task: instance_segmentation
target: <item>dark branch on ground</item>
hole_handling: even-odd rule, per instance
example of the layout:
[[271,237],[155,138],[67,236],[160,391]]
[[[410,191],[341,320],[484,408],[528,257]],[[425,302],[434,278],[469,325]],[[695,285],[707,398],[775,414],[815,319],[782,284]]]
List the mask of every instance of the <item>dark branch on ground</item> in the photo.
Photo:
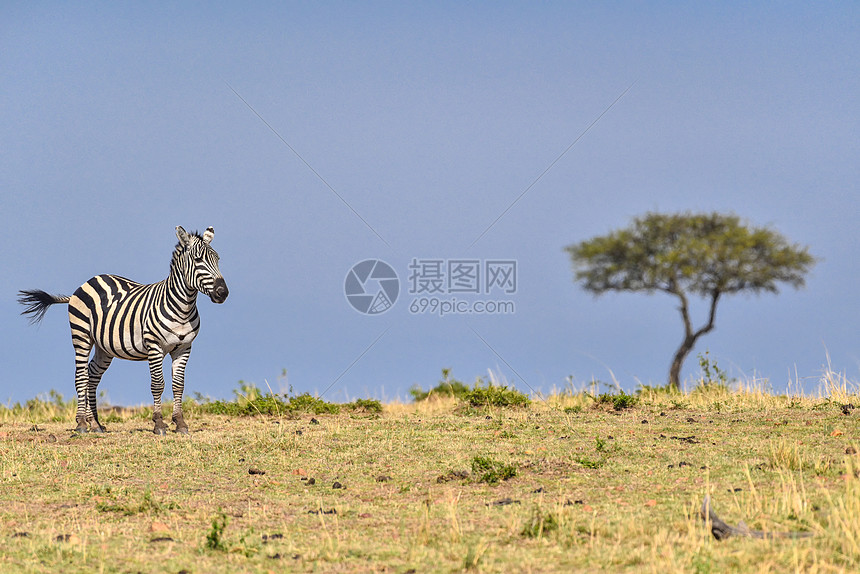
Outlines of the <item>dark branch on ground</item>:
[[750,529],[743,521],[739,522],[737,527],[730,525],[718,517],[711,506],[709,496],[705,496],[700,512],[701,519],[706,522],[706,524],[710,523],[711,534],[718,540],[723,540],[732,536],[741,537],[747,537],[759,539],[769,539],[786,538],[795,539],[812,537],[815,533],[798,531],[794,532],[767,532]]

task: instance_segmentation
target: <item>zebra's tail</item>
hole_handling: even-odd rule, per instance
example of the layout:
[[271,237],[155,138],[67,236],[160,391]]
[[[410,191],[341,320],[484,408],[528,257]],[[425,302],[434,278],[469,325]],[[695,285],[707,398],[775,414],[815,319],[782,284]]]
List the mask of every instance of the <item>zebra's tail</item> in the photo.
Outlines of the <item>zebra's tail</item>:
[[20,314],[30,316],[30,324],[39,323],[43,318],[48,308],[52,305],[58,303],[69,303],[70,297],[62,295],[52,295],[40,290],[23,290],[19,292],[18,302],[28,307]]

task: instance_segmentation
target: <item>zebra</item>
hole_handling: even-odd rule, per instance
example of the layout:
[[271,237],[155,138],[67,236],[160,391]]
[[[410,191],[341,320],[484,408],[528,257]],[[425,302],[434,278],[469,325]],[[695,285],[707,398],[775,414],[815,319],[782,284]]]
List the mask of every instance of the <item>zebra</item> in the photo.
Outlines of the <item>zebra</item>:
[[210,245],[214,235],[214,228],[209,226],[202,235],[196,232],[188,233],[180,226],[175,229],[178,242],[173,253],[168,278],[155,284],[141,284],[119,276],[104,274],[93,277],[78,288],[72,296],[52,295],[40,290],[19,291],[19,303],[28,306],[21,315],[29,315],[31,324],[40,322],[50,305],[67,302],[72,341],[75,352],[75,388],[77,396],[76,433],[105,432],[97,417],[96,391],[102,377],[114,358],[148,362],[151,376],[151,390],[154,401],[153,417],[155,434],[164,435],[168,428],[163,419],[161,397],[164,390],[163,364],[166,353],[171,356],[172,388],[174,401],[172,418],[176,432],[185,434],[189,432],[182,413],[182,402],[185,369],[193,341],[199,331],[200,321],[196,304],[198,291],[208,296],[215,303],[224,303],[229,293],[226,283],[219,270],[219,255]]

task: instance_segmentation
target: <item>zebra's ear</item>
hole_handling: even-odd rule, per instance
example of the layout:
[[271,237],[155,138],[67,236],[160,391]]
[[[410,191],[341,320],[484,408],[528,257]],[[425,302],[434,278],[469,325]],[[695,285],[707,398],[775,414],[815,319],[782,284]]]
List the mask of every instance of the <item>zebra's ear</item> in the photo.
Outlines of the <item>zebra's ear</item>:
[[214,228],[210,226],[205,231],[202,236],[203,240],[206,244],[210,243],[214,237]]
[[188,245],[190,238],[186,231],[180,226],[176,226],[176,234],[179,241],[182,245]]

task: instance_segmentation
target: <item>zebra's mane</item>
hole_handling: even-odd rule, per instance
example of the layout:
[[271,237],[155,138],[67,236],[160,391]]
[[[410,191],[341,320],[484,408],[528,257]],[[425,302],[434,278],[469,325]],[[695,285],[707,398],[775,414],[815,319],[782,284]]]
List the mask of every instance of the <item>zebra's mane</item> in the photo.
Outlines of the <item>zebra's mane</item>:
[[[180,253],[184,251],[185,245],[181,241],[177,241],[175,248],[175,253]],[[203,240],[203,236],[199,231],[195,230],[196,231],[189,232],[188,235],[196,238],[202,241]]]
[[[177,263],[181,255],[186,251],[188,246],[179,241],[178,240],[172,255],[170,265],[171,271]],[[202,234],[196,230],[187,234],[187,235],[195,237],[202,241],[203,239]]]

